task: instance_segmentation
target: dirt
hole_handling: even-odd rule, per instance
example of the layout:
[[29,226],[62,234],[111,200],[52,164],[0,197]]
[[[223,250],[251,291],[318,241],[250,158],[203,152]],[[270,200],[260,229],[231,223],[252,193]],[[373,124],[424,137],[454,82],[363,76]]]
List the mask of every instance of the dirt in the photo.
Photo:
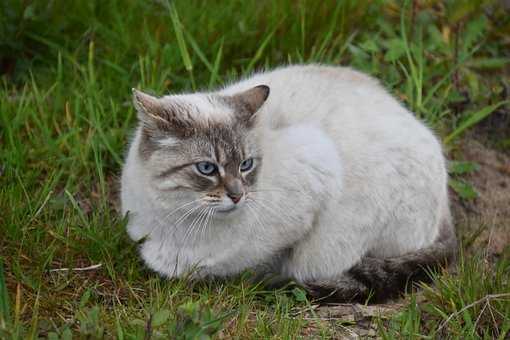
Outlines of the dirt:
[[405,305],[403,301],[386,304],[371,305],[353,304],[337,304],[329,306],[318,307],[314,311],[310,311],[308,318],[311,320],[318,320],[332,324],[336,324],[334,338],[346,339],[372,338],[377,336],[379,324],[377,320],[387,320],[391,318],[402,309]]
[[459,152],[462,156],[461,160],[473,162],[479,165],[478,170],[463,177],[463,179],[472,184],[479,196],[471,201],[461,200],[456,194],[452,193],[452,208],[457,228],[457,232],[470,252],[481,250],[486,250],[488,255],[500,255],[510,244],[510,156],[506,154],[487,147],[480,142],[475,140],[465,139],[460,147]]

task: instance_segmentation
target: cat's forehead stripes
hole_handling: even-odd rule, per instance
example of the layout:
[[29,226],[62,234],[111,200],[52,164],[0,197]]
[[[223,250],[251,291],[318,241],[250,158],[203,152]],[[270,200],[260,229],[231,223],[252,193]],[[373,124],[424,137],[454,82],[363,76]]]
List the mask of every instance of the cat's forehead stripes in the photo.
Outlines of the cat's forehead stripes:
[[174,147],[179,144],[180,141],[177,138],[173,137],[168,137],[158,141],[158,144],[164,147]]
[[219,129],[212,129],[211,134],[209,137],[209,141],[213,144],[216,158],[220,164],[224,164],[234,158],[238,157],[241,151],[243,149],[242,145],[244,142],[242,137],[243,131],[240,131],[234,127],[223,127]]
[[192,151],[197,152],[204,156],[206,155],[211,158],[215,158],[220,163],[224,162],[230,158],[232,154],[235,154],[243,141],[243,135],[245,132],[239,127],[229,122],[217,123],[210,122],[196,126],[183,136],[179,137],[172,134],[161,131],[154,132],[149,127],[142,127],[139,154],[143,160],[148,160],[153,153],[160,150],[166,150],[174,152],[181,152],[188,153]]
[[163,96],[160,100],[163,106],[170,110],[175,110],[175,115],[181,118],[193,121],[197,124],[222,123],[228,123],[232,121],[232,107],[228,105],[217,97],[212,95],[202,96],[198,96],[195,94],[184,94],[180,95]]
[[224,164],[226,160],[226,154],[223,148],[218,146],[219,145],[214,145],[214,153],[216,161],[219,164]]

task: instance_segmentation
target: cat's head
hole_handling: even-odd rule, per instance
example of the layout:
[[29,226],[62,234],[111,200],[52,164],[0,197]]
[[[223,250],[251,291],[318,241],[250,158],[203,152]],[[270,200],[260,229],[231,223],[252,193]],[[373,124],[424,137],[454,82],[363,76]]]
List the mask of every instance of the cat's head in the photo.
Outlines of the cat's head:
[[167,193],[179,194],[187,200],[212,207],[221,212],[234,210],[242,205],[250,188],[255,185],[262,160],[262,156],[256,131],[257,112],[269,95],[269,87],[261,85],[233,95],[207,94],[174,95],[157,98],[133,89],[134,104],[137,110],[140,124],[140,133],[138,149],[139,157],[156,188],[163,195]]

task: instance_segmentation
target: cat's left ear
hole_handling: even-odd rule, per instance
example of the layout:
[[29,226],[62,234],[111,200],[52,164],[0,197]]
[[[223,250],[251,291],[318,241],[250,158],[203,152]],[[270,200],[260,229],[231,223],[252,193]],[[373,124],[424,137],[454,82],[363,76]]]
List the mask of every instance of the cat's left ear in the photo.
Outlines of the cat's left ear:
[[233,106],[238,119],[250,126],[252,125],[253,117],[256,112],[260,109],[268,97],[270,92],[270,88],[266,85],[259,85],[240,93],[234,95],[229,98]]

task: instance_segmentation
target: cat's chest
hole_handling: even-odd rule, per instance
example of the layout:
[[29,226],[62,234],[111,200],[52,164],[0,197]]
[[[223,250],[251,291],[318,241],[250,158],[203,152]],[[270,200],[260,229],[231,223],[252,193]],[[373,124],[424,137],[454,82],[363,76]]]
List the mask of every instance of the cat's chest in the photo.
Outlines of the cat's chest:
[[[196,270],[202,275],[214,275],[225,276],[235,274],[245,269],[255,267],[268,262],[272,262],[273,256],[286,247],[293,241],[291,235],[283,235],[288,229],[285,225],[285,220],[280,217],[269,220],[270,214],[254,213],[241,214],[233,221],[220,220],[210,224],[206,230],[200,234],[190,235],[186,228],[174,233],[154,233],[145,243],[142,247],[142,255],[151,265],[154,269],[171,277],[182,275],[191,270]],[[292,233],[296,235],[300,233]]]

